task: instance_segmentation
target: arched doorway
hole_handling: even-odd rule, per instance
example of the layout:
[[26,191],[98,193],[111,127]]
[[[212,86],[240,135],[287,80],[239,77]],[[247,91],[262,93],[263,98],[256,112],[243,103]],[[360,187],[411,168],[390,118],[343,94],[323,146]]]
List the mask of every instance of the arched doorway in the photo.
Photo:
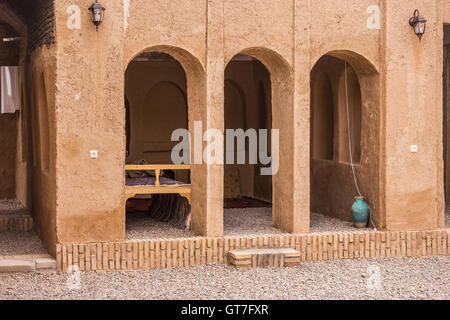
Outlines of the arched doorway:
[[341,231],[352,229],[350,209],[355,197],[360,193],[365,197],[371,208],[373,224],[380,228],[383,224],[383,219],[379,204],[380,193],[379,188],[380,118],[379,111],[379,77],[372,65],[355,53],[341,51],[327,54],[318,60],[311,72],[311,171],[310,175],[311,231]]
[[130,153],[127,157],[127,163],[143,160],[147,163],[164,164],[171,163],[171,151],[176,142],[171,142],[171,135],[174,130],[180,128],[188,129],[187,90],[186,74],[180,63],[168,54],[151,52],[141,54],[131,61],[127,69],[125,79],[125,91],[129,106],[129,129]]
[[[289,69],[282,59],[274,53],[264,49],[254,48],[240,52],[230,60],[225,69],[224,106],[225,144],[226,148],[224,156],[225,161],[224,170],[224,235],[239,234],[280,233],[283,225],[282,212],[289,210],[288,206],[281,205],[282,199],[281,194],[288,195],[280,192],[276,195],[275,190],[280,191],[287,181],[282,177],[290,170],[289,166],[280,165],[285,160],[284,156],[288,157],[288,153],[280,154],[289,143],[289,135],[290,121],[286,119],[291,112],[289,99],[290,87],[290,74]],[[271,159],[273,174],[263,174],[261,170],[268,165],[261,163],[261,153],[265,151],[261,147],[261,142],[265,142],[267,147],[268,155]],[[272,129],[276,130],[280,140],[272,141]],[[245,154],[245,162],[238,162],[238,153]],[[239,144],[239,138],[230,134],[237,134],[240,128],[241,140],[246,142]],[[292,225],[285,220],[285,232]],[[280,166],[276,170],[273,161],[277,161]],[[273,72],[269,70],[268,66],[273,66]],[[252,147],[250,143],[256,143],[256,148]],[[272,143],[277,145],[272,151]],[[267,136],[261,134],[264,129]],[[233,156],[227,156],[230,151]],[[228,159],[234,159],[231,164]],[[256,163],[251,160],[256,158]],[[285,91],[280,90],[283,86]],[[229,144],[230,140],[235,143]],[[230,149],[230,145],[235,147]]]
[[[171,140],[172,133],[178,129],[188,129],[187,76],[181,63],[168,53],[151,51],[142,53],[134,58],[129,64],[125,74],[125,101],[127,153],[126,164],[153,164],[157,165],[172,164],[172,149],[178,143]],[[127,201],[127,210],[126,229],[128,238],[142,237],[185,236],[189,234],[189,230],[184,230],[183,223],[190,209],[186,199],[178,194],[149,194],[147,195],[137,195]],[[155,179],[157,173],[151,169],[141,172],[127,172],[127,184],[138,185],[146,183],[147,179]],[[162,170],[160,177],[181,184],[190,184],[190,179],[189,171],[185,170],[176,171],[168,170]]]

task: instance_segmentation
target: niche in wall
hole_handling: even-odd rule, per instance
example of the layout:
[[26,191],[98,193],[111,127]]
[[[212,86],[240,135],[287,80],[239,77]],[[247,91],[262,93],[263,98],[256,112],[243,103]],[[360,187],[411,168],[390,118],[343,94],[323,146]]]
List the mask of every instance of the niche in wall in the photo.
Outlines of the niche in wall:
[[[349,133],[348,128],[350,128],[351,148],[353,163],[359,163],[361,158],[361,133],[362,111],[362,102],[360,84],[357,76],[353,68],[347,63],[347,72],[344,71],[341,75],[339,82],[339,94],[338,98],[339,118],[339,158],[340,162],[350,163],[349,140]],[[347,124],[347,96],[348,98],[348,113],[349,127]]]
[[312,79],[311,105],[312,129],[312,133],[311,137],[312,141],[312,153],[313,159],[322,160],[333,160],[334,130],[334,114],[333,93],[331,83],[328,75],[324,72],[320,73]]

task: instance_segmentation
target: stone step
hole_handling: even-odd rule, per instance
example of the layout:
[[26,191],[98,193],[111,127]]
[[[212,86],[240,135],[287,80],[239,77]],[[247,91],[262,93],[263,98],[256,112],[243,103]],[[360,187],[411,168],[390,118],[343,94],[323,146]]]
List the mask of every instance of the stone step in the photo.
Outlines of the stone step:
[[23,255],[19,256],[0,256],[0,272],[21,272],[44,271],[56,271],[56,260],[49,255]]
[[279,267],[283,267],[298,266],[300,263],[300,252],[291,248],[266,248],[262,249],[255,249],[233,250],[228,253],[228,264],[229,264],[238,268],[256,268]]

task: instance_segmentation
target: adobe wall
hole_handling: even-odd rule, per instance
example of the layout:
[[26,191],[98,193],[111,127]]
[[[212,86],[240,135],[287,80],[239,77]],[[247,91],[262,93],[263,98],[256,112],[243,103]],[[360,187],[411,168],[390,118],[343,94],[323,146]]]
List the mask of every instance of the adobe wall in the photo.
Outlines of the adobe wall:
[[35,50],[31,55],[27,69],[27,81],[29,92],[24,110],[29,122],[28,133],[30,158],[29,167],[32,183],[31,190],[32,208],[35,230],[51,254],[55,254],[55,246],[57,242],[56,225],[56,178],[57,168],[55,164],[56,152],[55,122],[56,114],[55,96],[56,92],[56,69],[55,46],[43,47]]
[[441,6],[443,6],[443,22],[449,24],[450,24],[450,4],[444,0],[441,0]]
[[[386,14],[383,24],[384,30],[381,48],[384,56],[382,72],[383,82],[383,102],[382,117],[384,124],[383,144],[385,155],[385,163],[382,178],[385,190],[385,197],[386,227],[390,230],[415,229],[419,228],[426,229],[444,226],[444,218],[442,122],[443,113],[442,102],[442,24],[442,1],[415,1],[386,1],[383,6]],[[411,15],[409,8],[421,8],[421,14],[427,17],[427,32],[420,43],[412,31],[403,24]],[[418,145],[419,149],[418,153],[410,153],[410,145]],[[399,4],[405,7],[405,10],[399,10]]]
[[15,198],[16,191],[15,188],[15,179],[16,157],[17,121],[17,114],[0,114],[0,144],[1,148],[0,157],[0,199],[11,199]]
[[[86,8],[91,4],[85,0],[60,0],[55,2],[56,24],[57,93],[56,136],[57,159],[56,196],[58,241],[62,243],[124,240],[124,175],[125,151],[124,76],[128,63],[143,50],[161,51],[170,54],[182,64],[187,76],[189,127],[192,131],[192,120],[202,120],[203,127],[223,130],[224,72],[227,63],[238,53],[250,55],[261,61],[271,73],[272,91],[273,128],[280,129],[280,171],[273,177],[274,225],[290,232],[308,232],[310,209],[310,70],[322,56],[331,52],[350,63],[356,72],[369,77],[374,71],[380,77],[379,110],[371,110],[380,117],[379,145],[374,147],[380,156],[378,169],[373,174],[378,176],[379,227],[392,230],[417,228],[428,229],[443,225],[442,100],[441,84],[442,54],[442,1],[398,0],[381,1],[381,30],[367,28],[367,8],[374,3],[369,0],[344,0],[330,5],[329,0],[283,2],[283,6],[274,0],[244,1],[230,0],[190,1],[183,0],[165,1],[121,1],[105,0],[101,3],[107,8],[105,20],[97,32],[89,20]],[[193,196],[193,227],[198,233],[209,236],[223,235],[223,165],[195,164],[192,170]],[[416,7],[430,21],[424,37],[420,43],[407,22]],[[81,7],[81,29],[67,29],[68,9],[73,4]],[[89,160],[89,150],[99,150],[99,160]],[[420,146],[417,154],[409,153],[412,143]]]

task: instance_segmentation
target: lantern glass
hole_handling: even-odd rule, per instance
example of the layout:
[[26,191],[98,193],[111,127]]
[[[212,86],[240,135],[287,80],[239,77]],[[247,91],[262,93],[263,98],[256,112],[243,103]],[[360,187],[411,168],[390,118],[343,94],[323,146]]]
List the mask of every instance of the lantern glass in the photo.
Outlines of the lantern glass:
[[89,15],[91,19],[92,22],[98,27],[103,21],[105,8],[100,4],[98,2],[94,2],[89,9]]
[[416,35],[418,35],[422,32],[420,32],[420,27],[418,22],[415,26],[415,31]]
[[424,34],[425,32],[425,26],[426,26],[424,22],[420,22],[418,23],[419,31],[420,34]]
[[102,13],[101,9],[96,8],[95,10],[94,8],[94,21],[97,22],[102,22]]
[[420,14],[418,9],[417,8],[414,12],[414,16],[411,18],[410,19],[410,24],[414,29],[415,34],[421,39],[421,38],[424,34],[425,33],[427,20],[423,17]]

